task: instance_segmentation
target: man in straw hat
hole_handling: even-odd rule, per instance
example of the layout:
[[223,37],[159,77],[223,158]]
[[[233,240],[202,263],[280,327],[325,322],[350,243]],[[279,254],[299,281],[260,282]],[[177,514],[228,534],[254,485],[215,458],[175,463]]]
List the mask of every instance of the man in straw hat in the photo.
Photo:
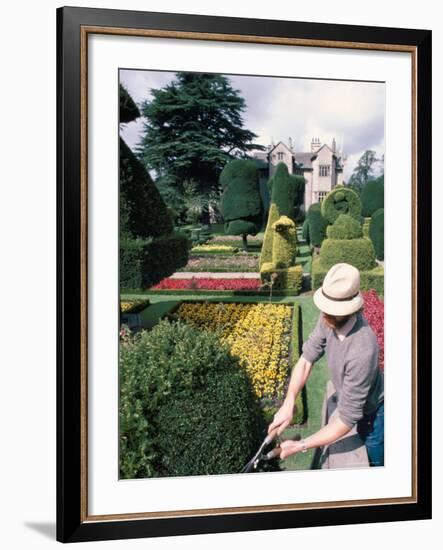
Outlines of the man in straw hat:
[[363,314],[363,300],[360,290],[360,272],[354,267],[345,263],[333,265],[326,275],[322,287],[317,290],[313,296],[314,302],[321,312],[314,330],[302,347],[302,355],[294,367],[285,400],[269,427],[268,432],[278,427],[277,434],[280,435],[293,419],[296,397],[304,386],[310,374],[312,366],[326,352],[330,377],[335,387],[337,395],[337,413],[327,425],[305,439],[300,441],[287,440],[281,443],[281,458],[283,459],[298,452],[304,452],[308,449],[328,445],[342,437],[357,424],[357,430],[365,443],[369,460],[370,466],[384,466],[384,379],[378,364],[379,349],[376,337]]

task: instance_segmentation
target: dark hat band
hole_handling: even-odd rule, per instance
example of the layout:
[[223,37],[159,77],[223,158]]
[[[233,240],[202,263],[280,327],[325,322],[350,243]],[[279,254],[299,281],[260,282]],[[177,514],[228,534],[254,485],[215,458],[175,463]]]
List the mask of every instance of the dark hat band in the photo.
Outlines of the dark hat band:
[[336,298],[332,297],[325,293],[323,289],[322,288],[322,293],[324,296],[326,298],[330,300],[340,302],[349,301],[353,299],[359,295],[359,292],[349,297],[341,298]]

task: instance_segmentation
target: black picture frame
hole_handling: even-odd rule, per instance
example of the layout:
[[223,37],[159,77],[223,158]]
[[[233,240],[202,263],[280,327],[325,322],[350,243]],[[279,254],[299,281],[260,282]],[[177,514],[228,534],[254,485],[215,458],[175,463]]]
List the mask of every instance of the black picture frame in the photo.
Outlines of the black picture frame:
[[[423,30],[286,21],[69,7],[57,9],[57,453],[57,541],[70,542],[210,533],[427,519],[431,518],[431,251],[431,32]],[[348,47],[371,48],[378,44],[395,51],[397,47],[408,48],[415,57],[415,126],[413,133],[416,156],[414,160],[416,230],[413,244],[415,260],[413,299],[416,310],[413,325],[413,339],[415,343],[415,359],[419,358],[421,368],[416,370],[415,460],[416,476],[414,501],[348,506],[336,506],[289,510],[164,517],[89,521],[85,514],[84,471],[85,452],[83,431],[85,420],[85,372],[81,367],[87,347],[84,313],[87,301],[86,273],[87,265],[82,249],[85,237],[84,213],[87,207],[87,192],[81,187],[86,164],[84,143],[84,98],[82,94],[82,30],[92,27],[107,29],[132,29],[179,33],[201,33],[231,36],[270,37],[275,40],[291,40],[307,46],[321,40],[323,48],[346,43]]]

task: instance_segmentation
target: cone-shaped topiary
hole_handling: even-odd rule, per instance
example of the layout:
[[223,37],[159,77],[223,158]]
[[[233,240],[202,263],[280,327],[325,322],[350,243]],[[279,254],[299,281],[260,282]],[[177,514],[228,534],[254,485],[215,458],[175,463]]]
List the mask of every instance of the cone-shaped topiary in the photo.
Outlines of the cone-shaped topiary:
[[223,216],[225,224],[225,233],[233,235],[242,235],[244,248],[247,249],[247,235],[256,235],[260,229],[262,224],[263,206],[260,193],[259,182],[259,174],[254,162],[250,160],[243,160],[237,159],[226,164],[220,176],[219,180],[223,190],[221,201],[221,212]]
[[[123,140],[120,137],[120,220],[120,289],[132,290],[150,287],[186,264],[188,257],[188,241],[186,236],[175,233],[172,218],[157,188],[148,172]],[[120,122],[128,122],[139,116],[138,109],[126,90],[120,85]]]
[[369,228],[369,236],[374,246],[376,254],[377,260],[384,260],[384,210],[385,209],[381,208],[375,211],[371,217]]
[[140,117],[140,111],[124,86],[121,83],[119,86],[119,103],[120,119],[120,123],[127,123],[132,121],[139,117]]
[[321,204],[321,212],[323,216],[328,222],[329,224],[333,224],[340,214],[348,214],[358,221],[361,219],[361,200],[356,192],[342,185],[338,185],[330,192],[327,195]]
[[306,217],[303,234],[303,238],[313,247],[320,247],[326,235],[326,231],[328,223],[321,213],[321,207],[320,203],[314,203],[309,208]]

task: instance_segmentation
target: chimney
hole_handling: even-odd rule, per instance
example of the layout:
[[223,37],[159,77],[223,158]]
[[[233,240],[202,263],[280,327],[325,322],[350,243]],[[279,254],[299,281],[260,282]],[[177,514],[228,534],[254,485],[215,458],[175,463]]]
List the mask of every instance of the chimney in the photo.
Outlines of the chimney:
[[332,143],[332,150],[335,154],[336,152],[336,141],[334,136]]
[[291,137],[289,137],[289,148],[292,152],[293,150],[293,142]]
[[311,142],[311,152],[313,153],[317,152],[320,148],[321,146],[319,138],[313,138]]

